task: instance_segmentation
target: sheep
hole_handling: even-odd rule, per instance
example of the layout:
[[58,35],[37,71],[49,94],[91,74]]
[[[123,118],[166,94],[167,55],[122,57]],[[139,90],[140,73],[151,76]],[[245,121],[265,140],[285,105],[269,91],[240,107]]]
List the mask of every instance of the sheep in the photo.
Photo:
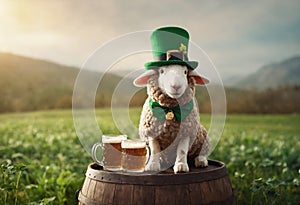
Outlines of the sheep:
[[[209,140],[206,129],[200,124],[198,108],[196,100],[194,96],[195,92],[195,85],[209,83],[208,79],[200,76],[194,71],[190,69],[185,65],[172,64],[149,70],[134,80],[134,85],[140,87],[147,86],[147,91],[148,97],[144,103],[140,118],[139,131],[140,138],[146,141],[149,145],[151,151],[151,155],[146,168],[147,171],[157,171],[161,170],[163,164],[174,164],[173,169],[174,173],[185,172],[189,172],[188,160],[193,160],[195,167],[208,167],[207,157],[209,150]],[[169,109],[173,108],[179,105],[181,109],[185,109],[183,105],[192,104],[191,110],[186,117],[181,111],[181,122],[176,117],[172,111],[168,112],[159,117],[154,114],[150,107],[150,103],[158,104]]]

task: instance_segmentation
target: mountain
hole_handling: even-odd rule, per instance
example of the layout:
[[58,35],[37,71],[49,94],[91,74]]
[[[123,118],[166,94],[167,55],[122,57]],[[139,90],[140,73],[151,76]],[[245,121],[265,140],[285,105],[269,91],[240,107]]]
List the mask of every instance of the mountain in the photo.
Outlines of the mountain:
[[[0,53],[0,113],[5,112],[30,111],[33,110],[72,108],[72,99],[74,84],[80,70],[78,68],[66,66],[43,60],[29,58],[12,54]],[[234,113],[300,113],[300,86],[293,86],[291,87],[283,87],[271,90],[249,90],[226,88],[227,111]],[[131,106],[142,106],[146,97],[146,90],[143,89],[131,96],[135,91],[132,84],[132,78],[124,78],[120,73],[117,75],[113,73],[101,73],[93,71],[83,71],[88,80],[84,81],[85,88],[89,85],[90,81],[98,80],[99,76],[104,75],[96,91],[95,102],[95,107],[111,107],[112,95],[117,98],[114,98],[115,105],[120,106],[128,105],[128,99]],[[269,85],[274,81],[276,86],[291,84],[296,84],[299,77],[299,57],[287,60],[281,63],[266,66],[261,69],[256,76],[249,76],[251,85]],[[212,109],[211,98],[206,88],[202,86],[196,88],[196,97],[201,112],[211,113]],[[86,96],[80,96],[78,103],[84,105],[87,101]],[[211,86],[210,92],[217,93],[219,89],[214,90]],[[85,89],[83,93],[88,95],[92,93]],[[117,87],[121,90],[117,95],[115,91]],[[262,76],[265,76],[264,81],[258,81]],[[214,109],[214,111],[219,110],[218,105]],[[123,83],[118,86],[121,81]]]
[[271,64],[264,66],[254,73],[244,78],[236,83],[235,87],[241,88],[245,88],[249,89],[254,88],[261,90],[268,88],[275,88],[289,86],[300,85],[300,56],[290,58],[281,62]]
[[229,87],[233,87],[243,78],[244,78],[245,75],[237,74],[229,75],[231,74],[222,76],[222,79],[224,86]]
[[[74,84],[77,76],[80,70],[78,68],[66,66],[43,60],[35,59],[30,58],[7,53],[0,53],[0,112],[22,111],[47,109],[62,108],[70,108],[72,104],[72,97]],[[97,90],[96,105],[110,105],[110,98],[114,88],[121,79],[119,76],[109,73],[104,75],[100,84],[101,88]],[[91,78],[96,78],[100,75],[94,71],[84,71]]]
[[47,61],[29,58],[12,54],[4,53],[0,53],[0,112],[33,110],[54,108],[66,104],[70,105],[69,101],[69,96],[71,96],[73,84],[79,70],[75,68],[57,64]]

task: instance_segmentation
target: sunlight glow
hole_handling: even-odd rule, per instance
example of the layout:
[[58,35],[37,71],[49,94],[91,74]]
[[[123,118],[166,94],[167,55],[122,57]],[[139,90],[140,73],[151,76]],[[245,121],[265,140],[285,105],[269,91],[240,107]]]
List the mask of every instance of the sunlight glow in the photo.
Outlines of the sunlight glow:
[[4,16],[6,12],[7,6],[6,7],[6,2],[4,1],[0,1],[0,17]]

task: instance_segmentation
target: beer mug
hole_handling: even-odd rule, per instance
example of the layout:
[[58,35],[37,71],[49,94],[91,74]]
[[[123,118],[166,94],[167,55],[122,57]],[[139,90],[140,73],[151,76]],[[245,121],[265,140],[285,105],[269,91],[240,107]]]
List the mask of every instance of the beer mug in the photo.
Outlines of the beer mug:
[[122,166],[122,170],[125,172],[144,172],[145,167],[148,162],[149,158],[150,152],[149,148],[147,146],[145,141],[137,140],[123,140],[121,144],[122,150],[122,163],[121,161]]
[[[118,171],[121,170],[121,166],[122,152],[121,143],[122,141],[127,139],[127,135],[103,135],[102,138],[102,142],[100,143],[95,143],[92,148],[92,157],[95,162],[100,165],[103,166],[104,170],[114,171]],[[102,159],[98,159],[97,156],[97,152],[98,148],[103,150],[102,151]]]

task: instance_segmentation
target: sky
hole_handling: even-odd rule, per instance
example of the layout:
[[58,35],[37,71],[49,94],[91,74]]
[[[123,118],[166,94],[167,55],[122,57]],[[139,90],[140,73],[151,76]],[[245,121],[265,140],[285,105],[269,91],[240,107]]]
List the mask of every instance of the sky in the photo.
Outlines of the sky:
[[[222,76],[226,78],[234,76],[247,75],[255,71],[265,64],[281,61],[300,54],[300,1],[296,0],[281,1],[277,0],[246,1],[228,0],[207,1],[201,0],[179,1],[181,0],[165,1],[133,0],[129,1],[71,0],[22,0],[0,0],[0,52],[8,52],[31,57],[45,59],[63,64],[80,67],[93,52],[102,45],[122,35],[138,31],[151,31],[159,27],[170,25],[177,25],[185,28],[189,31],[192,41],[202,48],[210,58]],[[148,43],[149,38],[144,41]]]

